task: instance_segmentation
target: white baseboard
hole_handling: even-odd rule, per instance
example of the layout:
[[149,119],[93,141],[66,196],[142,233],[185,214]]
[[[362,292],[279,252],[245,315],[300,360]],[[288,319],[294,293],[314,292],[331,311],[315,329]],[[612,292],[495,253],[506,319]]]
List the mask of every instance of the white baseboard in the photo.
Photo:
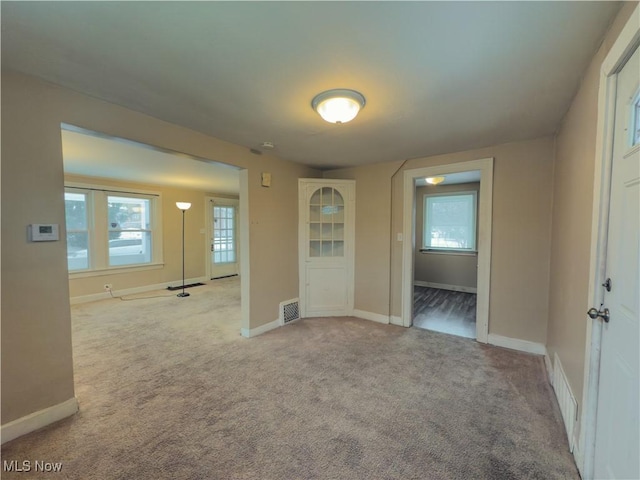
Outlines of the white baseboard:
[[75,414],[78,410],[78,400],[74,397],[61,403],[33,413],[5,424],[0,427],[1,444],[3,444],[14,439],[39,429],[67,417]]
[[545,348],[544,359],[545,365],[549,381],[552,386],[553,386],[553,378],[554,372],[553,365],[549,356],[549,352]]
[[576,438],[574,445],[573,455],[580,474],[580,478],[586,478],[584,470],[584,464],[585,460],[581,444],[580,443],[581,435],[578,435],[578,438]]
[[353,311],[353,316],[364,319],[384,324],[390,324],[389,316],[361,310],[355,309]]
[[276,318],[276,320],[252,329],[241,328],[241,335],[246,338],[251,338],[262,334],[281,326],[280,320]]
[[[113,290],[112,292],[114,296],[125,296],[157,290],[162,290],[172,286],[181,286],[183,281],[179,280],[178,281],[174,281],[124,289]],[[70,299],[70,304],[72,305],[86,303],[94,301],[112,298],[110,292],[101,292],[101,293],[72,297]],[[185,279],[185,283],[186,285],[194,283],[204,283],[208,280],[206,276],[200,277]]]
[[473,287],[461,286],[445,284],[430,282],[418,281],[414,281],[414,286],[418,286],[449,290],[454,291],[470,293],[477,293],[477,288]]
[[568,380],[565,373],[558,354],[556,351],[553,362],[554,372],[552,384],[553,388],[563,420],[569,442],[570,452],[574,452],[576,441],[576,437],[575,433],[578,420],[578,405]]
[[[556,373],[554,366],[554,362],[552,362],[548,351],[546,351],[544,357],[545,366],[547,371],[549,381],[553,388],[553,391],[559,406],[565,425],[571,420],[564,417],[568,414],[561,404],[562,399],[557,390],[561,386],[555,386],[556,378],[562,377],[566,378],[559,359],[557,368],[561,370]],[[581,466],[585,464],[580,443],[580,437],[574,434],[576,428],[575,424],[579,422],[576,417],[573,421],[572,433],[567,432],[569,443],[569,448],[573,453],[577,465],[581,475],[583,474]],[[567,381],[563,388],[568,390],[568,396],[575,399],[575,397]],[[576,410],[574,416],[577,412],[577,402],[575,406]],[[565,390],[565,396],[567,393]]]
[[389,323],[393,325],[400,326],[404,326],[403,323],[402,318],[398,316],[391,315],[389,318]]
[[546,352],[546,348],[544,344],[540,343],[507,337],[506,337],[490,333],[488,335],[488,343],[497,346],[539,355],[544,355]]

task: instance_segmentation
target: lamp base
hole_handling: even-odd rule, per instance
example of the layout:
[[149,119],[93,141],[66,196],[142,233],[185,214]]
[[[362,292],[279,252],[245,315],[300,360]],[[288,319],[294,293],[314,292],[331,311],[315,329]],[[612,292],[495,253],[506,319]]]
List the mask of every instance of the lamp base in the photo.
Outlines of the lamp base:
[[195,283],[183,285],[182,284],[174,286],[169,286],[168,285],[167,290],[172,291],[182,290],[186,288],[188,288],[205,285],[204,283],[198,282],[199,283]]
[[177,294],[177,297],[186,297],[190,296],[190,294],[186,292],[181,293]]

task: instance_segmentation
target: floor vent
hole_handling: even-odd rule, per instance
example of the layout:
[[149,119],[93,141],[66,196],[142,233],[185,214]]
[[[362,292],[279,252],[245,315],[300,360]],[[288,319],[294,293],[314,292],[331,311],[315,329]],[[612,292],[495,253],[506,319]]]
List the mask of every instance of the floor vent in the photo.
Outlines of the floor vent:
[[574,429],[577,419],[577,403],[572,393],[558,355],[554,354],[553,382],[553,386],[563,419],[569,442],[571,453],[574,449]]
[[281,325],[285,325],[294,321],[300,318],[299,311],[299,300],[298,298],[286,301],[280,303],[279,314],[279,318]]

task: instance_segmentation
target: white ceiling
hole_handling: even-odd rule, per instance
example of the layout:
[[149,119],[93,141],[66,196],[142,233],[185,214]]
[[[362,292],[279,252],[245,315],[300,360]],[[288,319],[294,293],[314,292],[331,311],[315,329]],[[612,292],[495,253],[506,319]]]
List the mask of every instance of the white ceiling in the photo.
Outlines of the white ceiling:
[[[31,74],[68,87],[249,148],[258,148],[264,141],[274,142],[276,156],[321,168],[357,165],[445,153],[554,134],[576,91],[582,75],[620,4],[616,2],[550,2],[2,2],[2,67]],[[334,87],[360,90],[368,104],[353,122],[343,125],[326,124],[309,106],[315,94]]]
[[239,194],[239,174],[236,168],[226,165],[162,151],[133,142],[97,136],[63,129],[62,138],[64,165],[65,173],[87,176],[113,178],[113,179],[192,189],[215,193],[235,195]]

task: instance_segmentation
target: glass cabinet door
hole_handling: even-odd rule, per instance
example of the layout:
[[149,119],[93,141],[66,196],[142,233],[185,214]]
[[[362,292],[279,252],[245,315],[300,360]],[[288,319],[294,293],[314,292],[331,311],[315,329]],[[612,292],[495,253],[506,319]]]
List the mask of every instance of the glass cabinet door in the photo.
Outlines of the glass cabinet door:
[[343,179],[298,179],[298,241],[300,306],[301,318],[312,316],[320,317],[331,316],[352,316],[354,306],[355,232],[355,180]]
[[337,189],[329,187],[323,187],[316,190],[311,196],[309,203],[309,257],[344,257],[344,199],[342,195]]

